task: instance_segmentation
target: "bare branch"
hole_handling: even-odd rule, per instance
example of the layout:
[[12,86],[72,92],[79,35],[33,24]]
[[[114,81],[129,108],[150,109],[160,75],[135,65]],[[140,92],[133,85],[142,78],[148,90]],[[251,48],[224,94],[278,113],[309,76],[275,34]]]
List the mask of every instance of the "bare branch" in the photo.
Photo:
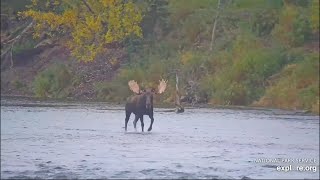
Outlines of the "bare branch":
[[10,50],[10,63],[11,61],[10,69],[12,69],[13,65],[13,52],[12,51],[14,43],[12,43]]
[[176,103],[175,101],[176,105],[180,106],[181,105],[180,100],[179,85],[179,78],[177,70],[176,73]]
[[40,42],[36,45],[35,44],[34,48],[37,48],[42,46],[51,45],[53,44],[53,40],[51,39],[44,39],[44,40]]
[[8,51],[12,48],[10,47],[6,49],[1,55],[1,60],[3,56],[8,53]]
[[32,27],[33,23],[32,21],[19,35],[5,43],[7,44],[14,43],[21,38],[23,34],[24,34]]
[[95,14],[93,10],[91,8],[86,0],[82,0],[82,1],[90,12],[93,14]]
[[2,59],[4,55],[10,51],[10,58],[11,64],[10,68],[14,67],[13,66],[13,52],[12,52],[14,45],[22,36],[23,35],[32,27],[33,23],[32,21],[21,33],[14,38],[7,42],[8,43],[6,44],[11,43],[10,48],[6,49],[4,53],[1,54],[1,59]]
[[16,34],[18,34],[18,32],[23,30],[23,29],[27,27],[27,25],[29,24],[25,23],[24,24],[20,26],[11,32],[9,36],[5,38],[1,38],[1,44],[7,44],[12,40],[12,36]]

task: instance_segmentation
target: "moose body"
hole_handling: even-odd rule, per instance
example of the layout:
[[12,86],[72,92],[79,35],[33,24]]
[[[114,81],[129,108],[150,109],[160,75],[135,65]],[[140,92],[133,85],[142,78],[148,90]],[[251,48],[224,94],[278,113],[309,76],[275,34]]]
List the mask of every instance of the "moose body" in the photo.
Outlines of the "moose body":
[[144,126],[143,117],[144,115],[148,115],[151,120],[150,127],[149,125],[148,131],[151,131],[154,120],[153,115],[153,95],[156,94],[160,94],[165,90],[166,86],[166,83],[163,79],[160,83],[158,87],[158,91],[156,93],[155,89],[148,88],[148,89],[141,91],[138,85],[135,81],[129,81],[128,85],[133,92],[137,94],[135,96],[129,97],[125,107],[126,116],[125,121],[125,129],[127,132],[127,124],[129,120],[131,113],[135,114],[135,118],[133,122],[134,127],[136,130],[136,124],[139,119],[140,119],[141,124],[142,132],[144,131]]

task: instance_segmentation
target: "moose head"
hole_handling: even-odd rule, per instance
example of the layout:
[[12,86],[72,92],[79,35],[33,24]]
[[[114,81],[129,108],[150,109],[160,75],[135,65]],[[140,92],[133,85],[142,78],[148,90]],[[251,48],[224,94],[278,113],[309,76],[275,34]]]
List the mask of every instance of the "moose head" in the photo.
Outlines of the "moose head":
[[128,85],[131,91],[135,93],[135,96],[131,97],[128,101],[125,108],[126,111],[125,128],[127,131],[127,124],[129,120],[131,113],[135,114],[134,127],[136,130],[136,124],[139,119],[140,119],[141,123],[142,131],[144,126],[143,119],[143,115],[147,115],[150,117],[151,121],[150,127],[149,127],[148,131],[151,131],[154,120],[153,115],[153,95],[158,94],[162,94],[165,90],[167,85],[167,81],[163,80],[160,80],[157,89],[153,88],[140,89],[139,85],[136,81],[132,80],[128,82]]
[[143,89],[141,90],[137,82],[133,80],[129,81],[128,83],[130,90],[136,94],[137,95],[142,95],[141,98],[145,100],[146,109],[150,109],[153,105],[153,95],[156,94],[161,94],[165,91],[167,84],[167,82],[163,79],[159,81],[159,84],[157,89],[153,88],[149,88]]

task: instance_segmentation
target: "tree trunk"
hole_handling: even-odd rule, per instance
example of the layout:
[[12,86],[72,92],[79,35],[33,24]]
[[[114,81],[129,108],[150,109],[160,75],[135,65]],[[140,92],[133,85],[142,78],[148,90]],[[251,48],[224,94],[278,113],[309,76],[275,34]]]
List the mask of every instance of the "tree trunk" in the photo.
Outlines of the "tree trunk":
[[175,112],[177,113],[181,113],[184,112],[184,108],[181,106],[180,99],[179,86],[179,82],[178,71],[176,71],[176,100],[175,98],[176,103],[175,101],[176,108]]
[[217,12],[214,23],[212,31],[212,33],[210,47],[210,51],[214,50],[213,49],[213,46],[215,35],[216,28],[219,16],[220,10],[221,0],[219,0],[218,3]]

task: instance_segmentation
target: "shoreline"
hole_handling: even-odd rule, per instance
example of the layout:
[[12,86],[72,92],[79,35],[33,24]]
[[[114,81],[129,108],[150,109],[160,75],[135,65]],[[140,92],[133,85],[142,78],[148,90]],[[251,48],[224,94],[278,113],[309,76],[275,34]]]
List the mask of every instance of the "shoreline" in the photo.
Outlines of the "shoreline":
[[[63,107],[74,106],[78,105],[82,103],[87,104],[96,104],[107,105],[124,106],[125,102],[113,102],[103,101],[95,99],[85,99],[65,98],[61,99],[51,98],[41,98],[33,96],[13,95],[9,95],[1,94],[1,102],[1,106],[14,106],[37,107]],[[227,106],[223,105],[214,105],[206,103],[198,104],[193,105],[189,103],[181,103],[185,109],[200,109],[204,108],[211,109],[219,109],[242,110],[246,110],[269,111],[281,111],[289,114],[298,115],[308,115],[315,116],[313,115],[319,116],[318,114],[305,110],[295,110],[276,108],[268,107],[246,106],[241,106],[231,105]],[[173,109],[173,112],[176,105],[167,103],[154,103],[155,108]],[[33,101],[38,103],[20,103],[16,104],[4,103],[2,101],[4,100],[18,100]],[[64,104],[53,104],[55,103],[66,103]]]

